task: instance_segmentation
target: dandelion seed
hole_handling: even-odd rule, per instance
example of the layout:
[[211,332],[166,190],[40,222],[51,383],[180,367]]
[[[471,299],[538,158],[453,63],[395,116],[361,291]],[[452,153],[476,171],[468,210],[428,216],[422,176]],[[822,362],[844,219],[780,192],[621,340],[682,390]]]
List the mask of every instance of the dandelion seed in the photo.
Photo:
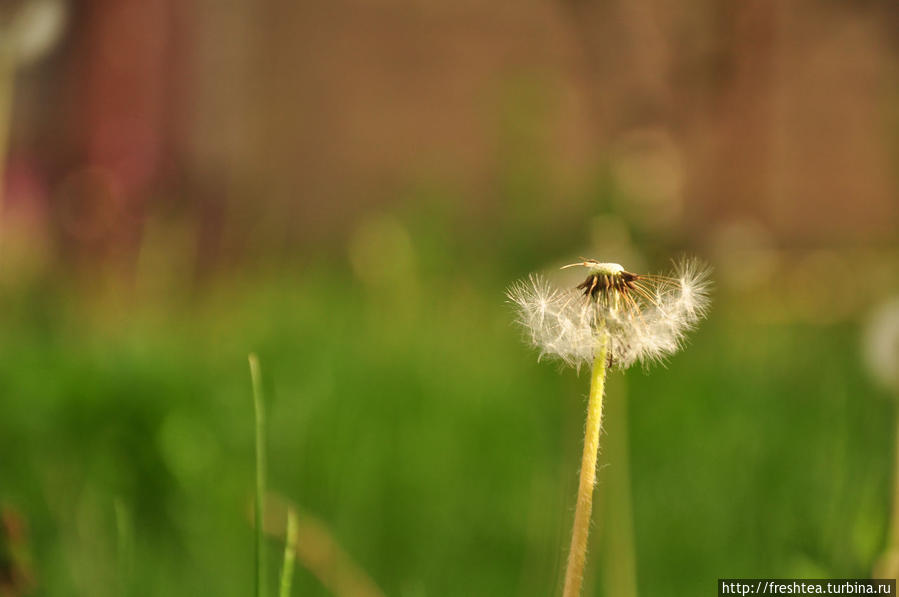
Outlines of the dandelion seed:
[[676,262],[674,271],[668,276],[630,273],[618,264],[584,260],[564,268],[583,266],[588,270],[587,278],[574,289],[554,289],[538,274],[510,286],[507,294],[518,310],[518,322],[527,333],[530,343],[540,351],[540,355],[555,358],[570,366],[578,367],[593,362],[597,345],[597,334],[604,330],[609,334],[608,366],[624,369],[639,361],[645,365],[661,361],[681,347],[686,335],[706,313],[709,305],[709,270],[695,259]]

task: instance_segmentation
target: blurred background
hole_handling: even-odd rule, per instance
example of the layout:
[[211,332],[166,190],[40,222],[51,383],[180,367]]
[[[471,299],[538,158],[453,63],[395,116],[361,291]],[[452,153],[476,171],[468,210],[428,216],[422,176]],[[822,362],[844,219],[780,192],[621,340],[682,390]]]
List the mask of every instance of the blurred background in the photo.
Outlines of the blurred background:
[[[503,291],[515,279],[587,256],[622,263],[631,271],[661,271],[680,253],[697,255],[714,265],[715,297],[710,318],[666,367],[612,376],[585,595],[714,595],[717,577],[868,577],[889,558],[891,514],[899,355],[899,272],[899,7],[888,1],[700,2],[556,0],[433,3],[425,0],[227,0],[4,0],[0,13],[0,595],[248,595],[253,587],[253,413],[246,353],[259,353],[269,410],[270,487],[303,511],[295,594],[379,597],[555,595],[560,589],[577,482],[588,377],[542,362],[523,343]],[[269,558],[274,586],[282,522],[273,518]]]

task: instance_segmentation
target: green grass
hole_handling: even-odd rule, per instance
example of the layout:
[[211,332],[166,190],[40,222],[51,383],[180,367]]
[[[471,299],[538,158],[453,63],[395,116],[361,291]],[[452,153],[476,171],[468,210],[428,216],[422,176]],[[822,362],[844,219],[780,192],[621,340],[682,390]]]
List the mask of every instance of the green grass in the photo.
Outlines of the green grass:
[[298,524],[296,512],[289,508],[286,515],[287,518],[285,532],[285,545],[284,554],[279,584],[279,597],[289,597],[291,594],[295,564],[296,546],[298,539]]
[[[254,430],[248,399],[246,353],[256,351],[266,370],[269,485],[327,523],[337,539],[389,596],[553,595],[560,585],[575,490],[587,379],[537,361],[521,342],[502,297],[506,275],[421,279],[402,289],[368,286],[343,271],[305,270],[294,276],[232,281],[188,305],[111,306],[72,301],[71,288],[45,287],[8,302],[0,336],[0,501],[14,505],[30,524],[29,549],[42,595],[114,594],[118,582],[116,518],[111,505],[117,497],[129,516],[130,581],[134,595],[248,595],[254,584],[253,526]],[[718,577],[866,576],[884,541],[889,493],[892,405],[870,387],[860,368],[856,328],[852,323],[830,326],[756,323],[723,295],[687,350],[647,376],[638,369],[626,374],[628,395],[630,459],[639,592],[643,595],[696,595],[711,592]],[[296,567],[294,595],[327,595],[307,569]],[[277,563],[283,547],[270,542],[264,556]],[[593,558],[593,593],[602,594]]]
[[252,386],[255,426],[255,486],[254,505],[255,557],[256,597],[265,597],[267,593],[267,560],[265,550],[264,526],[265,522],[266,482],[266,450],[267,442],[265,409],[259,361],[257,356],[251,352],[248,358]]

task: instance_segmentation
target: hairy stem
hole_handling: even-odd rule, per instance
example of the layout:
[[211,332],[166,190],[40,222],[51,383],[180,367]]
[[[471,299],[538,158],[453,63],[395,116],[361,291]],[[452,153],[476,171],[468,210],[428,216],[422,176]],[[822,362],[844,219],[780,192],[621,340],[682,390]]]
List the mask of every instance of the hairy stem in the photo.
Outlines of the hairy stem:
[[263,597],[266,593],[266,571],[264,553],[264,512],[266,477],[266,461],[265,450],[266,444],[265,415],[258,357],[254,354],[250,354],[248,358],[252,383],[255,418],[256,468],[255,499],[255,520],[256,584],[256,597]]
[[576,508],[571,543],[564,582],[563,597],[579,597],[581,590],[585,567],[594,488],[596,477],[596,467],[602,418],[602,411],[609,337],[605,330],[600,330],[597,340],[598,344],[592,369],[585,435]]

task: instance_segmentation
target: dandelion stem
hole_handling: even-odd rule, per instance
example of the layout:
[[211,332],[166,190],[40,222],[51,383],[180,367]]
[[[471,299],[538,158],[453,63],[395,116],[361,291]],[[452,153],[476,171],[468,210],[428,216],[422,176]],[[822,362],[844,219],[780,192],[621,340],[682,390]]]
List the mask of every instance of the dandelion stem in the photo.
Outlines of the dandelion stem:
[[596,467],[599,445],[604,389],[606,374],[609,337],[607,330],[600,330],[597,339],[597,347],[592,368],[585,435],[576,508],[571,543],[564,582],[563,597],[579,597],[583,580],[591,518],[593,495],[596,477]]
[[255,523],[256,581],[256,597],[263,597],[266,593],[266,575],[264,553],[264,512],[266,477],[266,465],[265,446],[266,442],[265,421],[265,416],[258,357],[254,354],[250,354],[248,358],[252,383],[255,418],[256,477],[255,488],[255,502],[254,507]]

